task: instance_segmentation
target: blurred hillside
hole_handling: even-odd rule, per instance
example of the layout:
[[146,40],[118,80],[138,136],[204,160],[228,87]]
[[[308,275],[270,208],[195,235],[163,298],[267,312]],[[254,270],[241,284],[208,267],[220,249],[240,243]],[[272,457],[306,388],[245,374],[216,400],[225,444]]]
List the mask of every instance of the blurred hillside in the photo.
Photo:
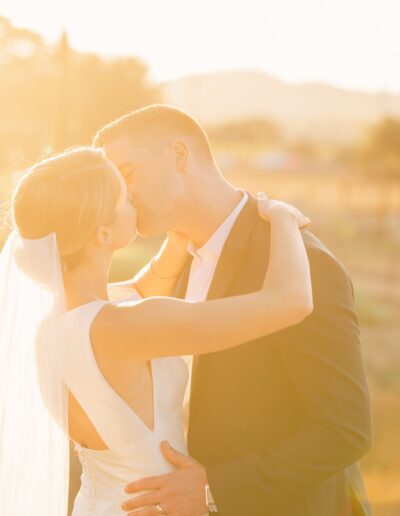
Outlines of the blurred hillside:
[[319,141],[326,139],[345,142],[354,138],[363,126],[373,123],[386,116],[400,116],[400,95],[374,94],[344,90],[327,85],[315,83],[290,85],[262,73],[253,71],[234,71],[187,77],[166,83],[161,87],[166,101],[186,109],[206,125],[212,125],[251,118],[269,118],[280,124],[289,134],[313,139]]

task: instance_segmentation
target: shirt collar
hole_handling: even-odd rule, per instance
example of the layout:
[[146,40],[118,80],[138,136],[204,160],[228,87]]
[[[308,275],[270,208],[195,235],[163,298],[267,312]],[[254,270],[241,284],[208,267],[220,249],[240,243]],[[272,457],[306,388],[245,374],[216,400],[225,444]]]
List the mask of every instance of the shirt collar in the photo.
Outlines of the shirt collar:
[[242,198],[238,204],[210,238],[202,247],[198,248],[190,241],[188,245],[188,252],[193,256],[202,259],[218,259],[230,232],[237,218],[248,200],[248,195],[244,190]]

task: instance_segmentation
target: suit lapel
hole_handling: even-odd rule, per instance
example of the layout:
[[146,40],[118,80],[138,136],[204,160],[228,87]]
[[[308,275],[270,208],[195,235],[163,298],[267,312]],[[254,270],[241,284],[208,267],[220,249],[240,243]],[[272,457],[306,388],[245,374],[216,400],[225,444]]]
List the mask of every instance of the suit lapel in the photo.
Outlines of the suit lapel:
[[[238,217],[231,231],[225,244],[218,262],[208,294],[207,300],[219,299],[225,297],[236,276],[242,265],[246,255],[245,251],[247,248],[254,225],[258,218],[256,201],[249,195],[249,199]],[[191,397],[193,394],[193,386],[195,385],[196,377],[200,356],[198,355],[193,357],[191,388]]]
[[[239,215],[227,239],[218,262],[207,297],[207,300],[217,299],[223,297],[242,262],[241,258],[244,254],[250,234],[255,222],[258,218],[256,200],[248,193],[249,198]],[[174,296],[180,298],[184,299],[186,294],[193,257],[190,256],[187,261],[177,281],[174,291]]]
[[174,289],[174,297],[184,299],[186,295],[186,292],[189,279],[190,273],[193,257],[191,255],[187,260],[187,261],[178,279]]
[[254,223],[257,219],[256,202],[248,193],[249,198],[238,217],[227,239],[218,262],[208,294],[207,300],[217,299],[223,297],[226,293],[242,263]]

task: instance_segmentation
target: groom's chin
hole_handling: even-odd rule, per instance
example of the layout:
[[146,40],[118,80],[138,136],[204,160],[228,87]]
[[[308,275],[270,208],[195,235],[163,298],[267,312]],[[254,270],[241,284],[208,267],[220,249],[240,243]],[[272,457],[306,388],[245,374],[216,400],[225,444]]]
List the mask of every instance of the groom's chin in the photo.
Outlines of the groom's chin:
[[148,228],[140,229],[138,228],[137,232],[140,237],[145,238],[156,237],[161,236],[165,234],[165,231],[158,230],[154,229],[154,230]]
[[145,238],[158,236],[162,233],[154,228],[152,228],[148,226],[143,226],[138,224],[137,229],[137,231],[138,235]]
[[137,233],[142,237],[153,237],[160,236],[165,234],[165,230],[162,229],[156,225],[149,224],[145,224],[141,223],[140,218],[137,223]]

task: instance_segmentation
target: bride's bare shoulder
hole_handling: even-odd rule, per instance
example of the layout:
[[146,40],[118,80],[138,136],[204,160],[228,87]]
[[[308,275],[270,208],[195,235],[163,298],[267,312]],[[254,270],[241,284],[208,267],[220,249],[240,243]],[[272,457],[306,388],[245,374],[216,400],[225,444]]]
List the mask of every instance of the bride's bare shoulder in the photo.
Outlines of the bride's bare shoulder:
[[102,348],[109,347],[115,354],[124,337],[129,333],[133,340],[135,336],[135,327],[137,327],[138,318],[140,312],[139,307],[144,301],[137,296],[131,296],[128,300],[116,303],[111,302],[104,305],[93,320],[91,325],[90,334],[92,345],[97,348]]

